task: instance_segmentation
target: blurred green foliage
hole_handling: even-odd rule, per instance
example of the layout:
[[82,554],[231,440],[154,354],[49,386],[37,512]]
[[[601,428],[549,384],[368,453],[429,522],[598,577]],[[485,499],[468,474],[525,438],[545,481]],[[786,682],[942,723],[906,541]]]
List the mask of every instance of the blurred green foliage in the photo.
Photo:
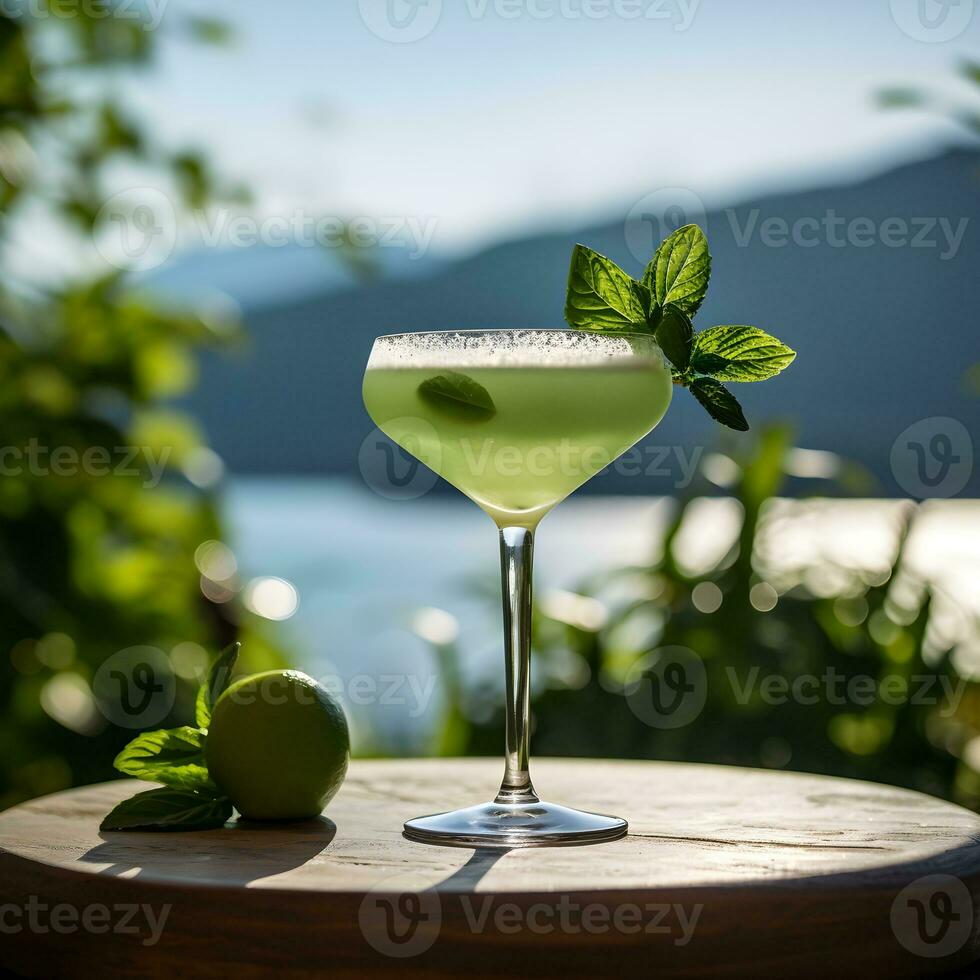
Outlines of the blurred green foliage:
[[[165,403],[195,383],[197,349],[226,342],[236,326],[206,312],[174,311],[130,291],[124,273],[98,264],[93,244],[103,203],[119,188],[120,173],[154,174],[176,188],[175,198],[190,208],[239,190],[222,186],[199,153],[159,147],[122,102],[118,69],[136,70],[152,62],[157,34],[136,18],[116,16],[114,3],[92,0],[85,4],[39,6],[18,16],[5,7],[0,17],[0,448],[0,805],[112,774],[111,759],[133,732],[112,727],[97,707],[90,683],[100,663],[119,650],[141,645],[182,653],[172,661],[178,685],[173,717],[184,721],[193,715],[193,690],[208,655],[250,626],[236,602],[212,603],[202,593],[202,576],[193,559],[200,544],[222,535],[213,493],[221,462],[205,447],[193,421]],[[41,234],[54,237],[79,268],[63,275],[19,261],[23,242]],[[227,36],[214,21],[179,21],[174,13],[166,26],[212,43]],[[260,640],[249,643],[252,667],[274,661],[271,649]]]
[[[784,488],[791,438],[788,428],[766,429],[739,458],[726,457],[737,477],[730,490],[743,517],[733,546],[710,568],[693,574],[678,560],[681,538],[714,488],[701,474],[681,501],[668,529],[662,554],[645,566],[620,569],[583,583],[559,603],[544,597],[535,607],[532,709],[535,755],[676,760],[788,769],[874,780],[911,787],[980,808],[980,775],[971,767],[980,731],[980,685],[957,672],[954,659],[931,628],[934,595],[928,582],[917,580],[905,560],[905,546],[919,511],[910,501],[894,527],[894,556],[890,570],[818,565],[778,573],[766,550],[782,534],[777,496]],[[447,754],[499,754],[503,728],[501,691],[493,685],[466,690],[454,682],[448,711],[433,746]],[[661,684],[660,703],[670,703],[671,676],[659,661],[681,647],[704,666],[704,708],[675,728],[644,722],[643,701]],[[436,648],[443,674],[462,656],[458,648]],[[802,676],[816,678],[795,696],[790,685]],[[678,691],[698,676],[687,666]]]
[[976,96],[980,95],[980,62],[968,59],[960,63],[957,74],[973,90],[970,95],[960,99],[946,99],[932,92],[910,87],[894,87],[881,90],[877,93],[877,101],[882,108],[900,110],[919,109],[944,116],[958,123],[976,136],[980,136],[980,106],[976,102]]

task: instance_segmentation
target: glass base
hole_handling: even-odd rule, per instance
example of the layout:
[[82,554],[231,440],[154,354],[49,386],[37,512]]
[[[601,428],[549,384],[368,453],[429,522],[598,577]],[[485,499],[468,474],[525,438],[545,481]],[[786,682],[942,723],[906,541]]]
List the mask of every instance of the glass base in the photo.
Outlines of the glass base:
[[510,848],[536,846],[582,845],[618,839],[627,833],[628,825],[622,818],[586,812],[542,801],[514,803],[491,802],[439,814],[416,818],[405,823],[404,834],[409,840],[445,846]]

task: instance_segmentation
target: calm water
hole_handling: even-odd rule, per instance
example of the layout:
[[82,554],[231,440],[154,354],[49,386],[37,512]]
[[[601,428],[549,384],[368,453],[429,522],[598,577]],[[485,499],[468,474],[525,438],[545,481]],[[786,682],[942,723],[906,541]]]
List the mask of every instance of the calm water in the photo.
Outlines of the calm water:
[[[228,491],[226,511],[243,577],[277,576],[294,583],[300,604],[290,620],[269,625],[297,665],[339,687],[354,721],[397,740],[403,750],[424,749],[421,737],[439,711],[441,688],[431,649],[415,629],[440,635],[457,628],[468,678],[498,680],[502,671],[496,530],[487,516],[461,495],[431,494],[413,501],[389,501],[346,479],[236,479]],[[565,500],[540,526],[536,559],[536,587],[539,597],[557,589],[573,589],[597,570],[647,561],[659,551],[659,541],[674,506],[670,499],[582,497]],[[892,538],[890,529],[901,501],[778,501],[791,517],[780,524],[781,560],[788,564],[887,565]],[[980,614],[980,501],[965,500],[932,504],[909,550],[914,565]],[[682,561],[692,571],[710,567],[728,548],[739,526],[739,510],[731,500],[700,500],[678,543]]]

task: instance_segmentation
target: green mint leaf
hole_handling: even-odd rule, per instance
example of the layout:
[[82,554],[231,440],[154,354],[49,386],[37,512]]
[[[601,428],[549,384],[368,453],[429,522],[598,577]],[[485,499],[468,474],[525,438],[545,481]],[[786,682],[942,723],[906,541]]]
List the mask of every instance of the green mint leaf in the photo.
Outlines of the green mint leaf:
[[643,282],[651,292],[654,302],[663,307],[672,303],[692,318],[700,307],[707,292],[711,269],[711,258],[706,237],[698,225],[685,225],[666,238],[645,271]]
[[651,305],[649,291],[608,258],[578,243],[574,248],[571,259],[564,316],[571,327],[598,330],[623,330],[633,326],[644,327]]
[[100,826],[101,831],[139,830],[181,831],[213,829],[223,826],[232,814],[232,805],[227,798],[170,788],[162,788],[140,793],[120,803],[105,817]]
[[766,380],[778,374],[794,360],[797,353],[780,341],[756,327],[740,325],[723,325],[710,328],[698,334],[695,339],[692,366],[699,372],[712,375],[720,381],[750,382]]
[[740,431],[747,431],[749,427],[737,399],[719,382],[712,378],[696,378],[690,385],[691,392],[713,419],[730,428]]
[[658,344],[675,368],[682,372],[688,369],[692,352],[693,326],[689,317],[679,308],[673,305],[668,305],[660,313],[655,329],[655,338]]
[[636,325],[645,328],[636,332],[646,332],[650,327],[650,320],[653,313],[658,309],[653,300],[652,294],[647,286],[640,282],[632,280],[633,288],[640,302],[644,315],[644,322]]
[[201,728],[207,728],[210,723],[211,711],[215,703],[231,681],[231,676],[241,648],[241,642],[233,642],[220,652],[210,668],[206,682],[199,689],[195,707],[196,723]]
[[490,395],[484,387],[465,374],[450,371],[426,380],[419,385],[418,394],[427,403],[441,413],[454,416],[467,421],[484,421],[496,415],[496,408]]
[[714,353],[699,351],[695,349],[692,354],[691,365],[696,371],[702,374],[713,375],[727,367],[729,363],[728,360]]
[[114,761],[115,768],[124,774],[140,779],[158,782],[170,787],[182,789],[215,791],[214,785],[210,780],[204,754],[205,734],[198,729],[185,726],[180,728],[143,733],[132,740],[119,754]]

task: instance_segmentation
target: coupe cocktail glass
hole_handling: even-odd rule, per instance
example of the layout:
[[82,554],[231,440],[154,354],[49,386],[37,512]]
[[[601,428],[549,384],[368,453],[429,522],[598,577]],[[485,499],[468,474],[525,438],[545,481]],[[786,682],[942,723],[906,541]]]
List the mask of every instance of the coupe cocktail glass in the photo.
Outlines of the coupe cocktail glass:
[[409,838],[435,844],[503,847],[587,843],[616,839],[627,832],[626,820],[540,801],[534,790],[529,773],[529,720],[532,554],[536,526],[548,511],[650,432],[665,414],[672,395],[671,372],[655,340],[649,335],[571,330],[489,330],[405,334],[381,337],[375,342],[364,377],[363,396],[368,411],[381,431],[476,502],[497,524],[500,536],[506,669],[505,773],[494,801],[408,821],[403,830]]

